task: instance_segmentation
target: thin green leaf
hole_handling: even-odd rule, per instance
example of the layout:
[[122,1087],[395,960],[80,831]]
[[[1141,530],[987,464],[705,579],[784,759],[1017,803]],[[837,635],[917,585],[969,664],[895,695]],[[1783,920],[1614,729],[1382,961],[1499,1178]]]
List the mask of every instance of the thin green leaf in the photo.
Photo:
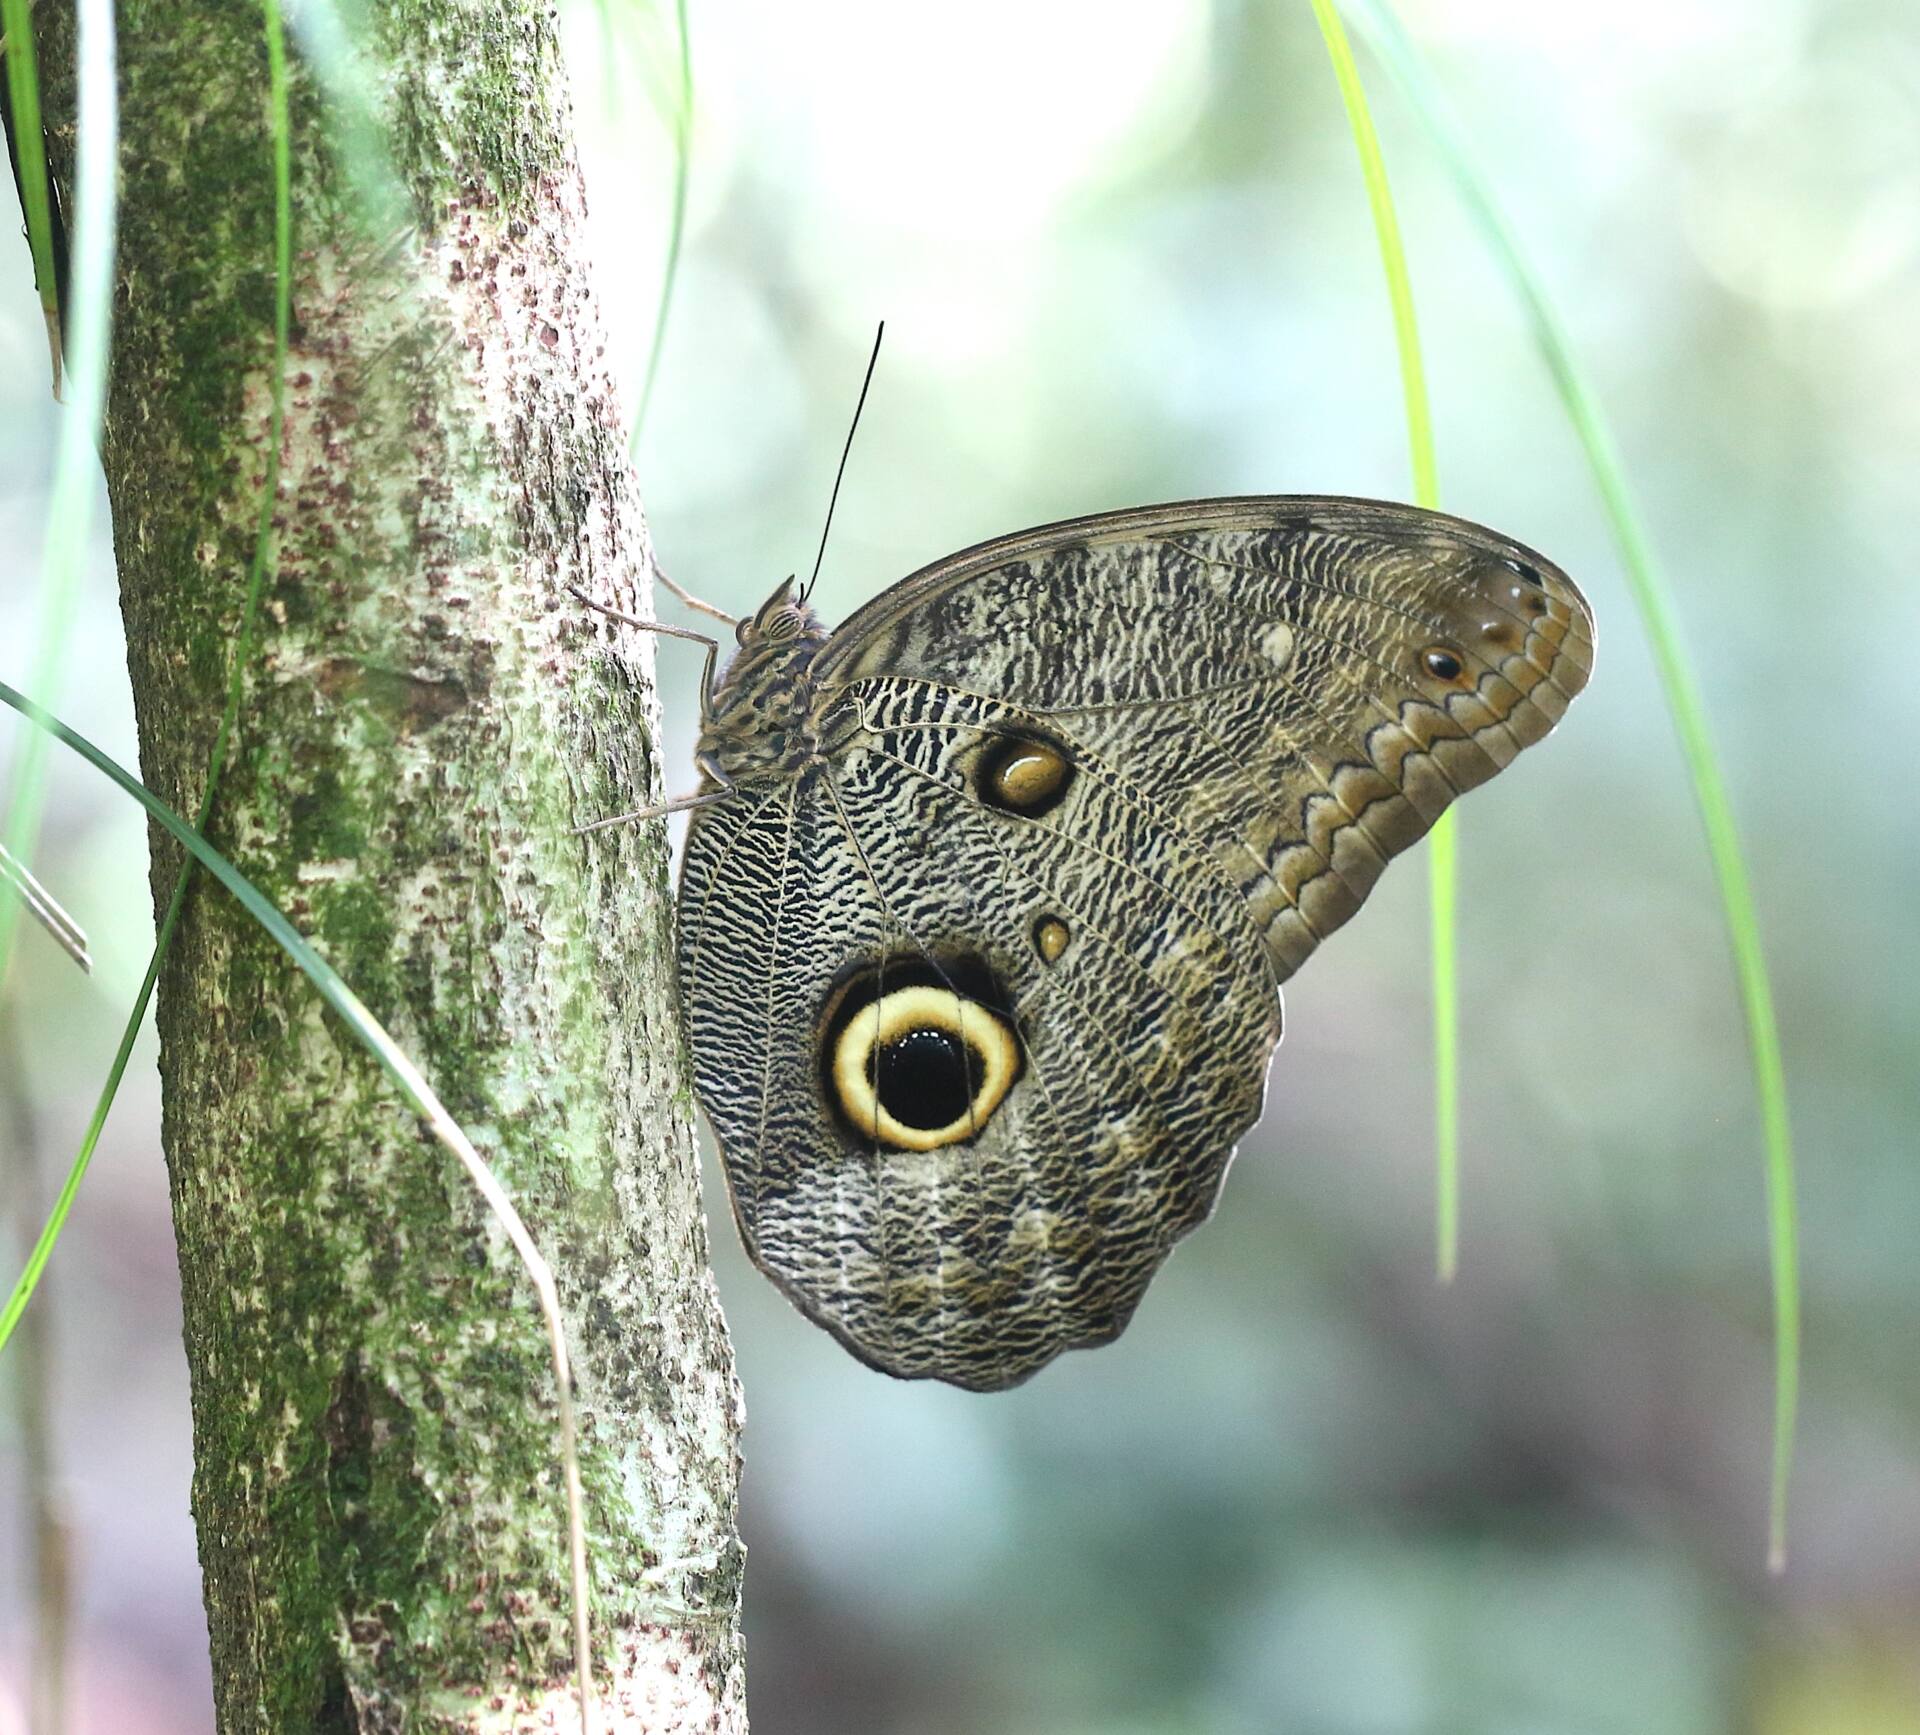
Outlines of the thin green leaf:
[[[76,34],[78,128],[72,306],[69,311],[69,398],[60,416],[42,564],[44,611],[33,667],[40,690],[52,697],[58,692],[91,529],[97,478],[95,448],[106,388],[116,221],[117,116],[114,30],[110,0],[80,0]],[[42,813],[47,743],[38,732],[27,732],[15,756],[11,795],[1,836],[18,862],[32,866]],[[22,111],[16,79],[31,62],[24,28],[16,36],[9,8],[8,74],[23,157],[39,153],[40,124],[36,93],[30,120]],[[0,898],[0,985],[4,983],[21,906],[16,898]]]
[[92,960],[85,932],[38,880],[0,842],[0,888],[22,900],[26,908],[68,956],[86,973],[92,973]]
[[5,71],[15,165],[37,290],[45,319],[51,353],[54,395],[60,396],[62,381],[61,315],[51,187],[46,164],[29,0],[0,0],[0,36],[5,46]]
[[[1388,290],[1401,375],[1415,501],[1423,507],[1438,508],[1439,496],[1434,440],[1409,271],[1379,141],[1347,36],[1331,0],[1310,0],[1326,44],[1357,148]],[[1440,1282],[1451,1282],[1459,1269],[1460,1173],[1458,1118],[1457,834],[1454,814],[1448,811],[1430,831],[1428,852],[1436,1158],[1436,1268]]]
[[1670,588],[1657,566],[1610,430],[1545,287],[1494,197],[1492,186],[1387,0],[1355,0],[1363,28],[1437,149],[1528,316],[1535,339],[1582,445],[1622,555],[1628,581],[1650,642],[1702,820],[1735,965],[1764,1135],[1775,1350],[1774,1442],[1769,1507],[1769,1565],[1777,1573],[1785,1564],[1788,1497],[1798,1410],[1801,1328],[1795,1161],[1783,1058],[1757,913],[1734,815],[1708,729],[1705,705]]
[[[207,779],[194,830],[205,833],[225,764],[255,637],[258,608],[269,560],[285,409],[285,378],[291,315],[291,145],[287,98],[287,66],[277,0],[265,0],[270,116],[273,138],[276,287],[269,446],[254,546],[241,622],[232,648],[227,697],[209,760]],[[5,1316],[9,1325],[0,1329],[1,1348],[12,1320],[29,1301],[68,1218],[114,1102],[172,937],[195,865],[190,854],[183,861],[144,976],[78,1150]]]
[[[434,1129],[460,1156],[472,1149],[415,1066],[336,973],[293,928],[283,915],[189,823],[110,757],[6,682],[0,682],[0,702],[11,706],[53,739],[69,747],[134,799],[237,899],[250,916],[280,945]],[[17,1293],[0,1316],[0,1347],[18,1314]]]
[[[557,1289],[550,1269],[505,1190],[413,1062],[343,980],[298,933],[276,907],[192,826],[109,756],[12,687],[0,681],[0,702],[11,706],[48,735],[66,745],[133,798],[207,869],[286,953],[396,1085],[439,1142],[454,1155],[505,1232],[534,1285],[547,1331],[556,1384],[575,1591],[576,1658],[584,1657],[586,1575],[583,1506],[578,1466],[571,1374]],[[25,1276],[0,1314],[0,1349],[12,1333],[31,1287]],[[591,1727],[590,1670],[581,1669],[582,1728]],[[28,1264],[34,1282],[44,1261],[41,1244]]]
[[1434,1107],[1436,1130],[1435,1255],[1437,1281],[1448,1285],[1458,1276],[1460,1225],[1458,938],[1457,934],[1458,878],[1457,828],[1454,813],[1449,811],[1429,830],[1428,843],[1430,930],[1430,975],[1433,1012]]
[[392,73],[368,31],[357,27],[361,20],[345,18],[335,0],[282,0],[284,18],[299,52],[302,68],[326,98],[328,151],[341,168],[352,197],[346,204],[363,241],[384,254],[398,238],[410,233],[415,220],[409,194],[394,170],[374,95],[390,86]]
[[694,103],[687,0],[676,0],[676,27],[679,75],[678,98],[673,117],[674,179],[667,250],[644,381],[629,438],[629,453],[637,456],[646,417],[654,388],[680,262],[685,227]]

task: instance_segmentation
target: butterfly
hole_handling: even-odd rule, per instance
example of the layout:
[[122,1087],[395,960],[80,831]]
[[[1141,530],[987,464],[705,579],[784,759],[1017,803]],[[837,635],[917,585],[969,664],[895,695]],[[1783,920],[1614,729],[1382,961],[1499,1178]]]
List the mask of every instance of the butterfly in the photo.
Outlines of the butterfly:
[[986,542],[926,566],[828,631],[790,579],[737,627],[738,649],[716,682],[710,643],[697,760],[705,778],[691,808],[679,888],[679,968],[698,1095],[716,1133],[735,1218],[750,1258],[808,1316],[876,1369],[985,1391],[1015,1385],[1064,1351],[1118,1337],[1172,1246],[1212,1212],[1238,1139],[1259,1118],[1281,1022],[1280,987],[1358,908],[1390,859],[1417,841],[1452,803],[1548,734],[1590,676],[1591,611],[1570,578],[1535,552],[1476,524],[1407,506],[1344,498],[1275,496],[1192,501],[1082,517]]

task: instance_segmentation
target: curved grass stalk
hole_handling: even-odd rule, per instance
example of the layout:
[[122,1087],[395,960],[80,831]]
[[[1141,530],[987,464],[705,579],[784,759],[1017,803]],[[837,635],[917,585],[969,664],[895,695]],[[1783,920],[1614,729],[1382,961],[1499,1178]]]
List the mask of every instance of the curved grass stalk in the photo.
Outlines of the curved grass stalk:
[[[43,556],[44,612],[33,668],[43,693],[58,692],[87,547],[97,483],[96,440],[105,400],[116,224],[117,100],[112,0],[79,0],[76,33],[78,132],[68,366],[70,397],[60,418]],[[32,866],[42,814],[47,742],[38,732],[28,732],[17,752],[3,835],[7,848],[22,865]],[[13,96],[15,129],[23,164],[40,156],[40,121],[30,42],[24,26],[14,29],[14,0],[7,0],[7,75]],[[14,897],[0,897],[0,986],[5,978],[21,905]],[[45,222],[48,184],[41,169],[38,202]],[[31,190],[35,176],[23,171],[22,186]]]
[[38,880],[0,842],[0,882],[10,894],[21,899],[26,909],[83,972],[91,974],[92,960],[85,932]]
[[[1348,39],[1332,0],[1310,0],[1330,57],[1359,157],[1389,295],[1401,378],[1415,503],[1437,510],[1439,493],[1433,431],[1408,266],[1380,145]],[[1436,1273],[1440,1282],[1449,1284],[1457,1274],[1459,1257],[1460,1173],[1458,1106],[1457,832],[1454,812],[1448,811],[1429,832],[1430,971],[1433,1012]]]
[[642,390],[629,437],[629,456],[637,456],[645,420],[654,388],[679,266],[685,227],[694,100],[687,0],[676,0],[676,30],[678,49],[678,97],[673,124],[675,168],[667,251]]
[[1768,1558],[1772,1572],[1785,1570],[1789,1486],[1798,1414],[1801,1326],[1795,1162],[1783,1057],[1755,902],[1735,818],[1708,729],[1704,697],[1685,643],[1676,602],[1655,560],[1609,427],[1541,277],[1522,249],[1464,135],[1387,0],[1350,0],[1371,43],[1428,135],[1521,303],[1590,468],[1621,553],[1630,589],[1649,639],[1699,811],[1722,906],[1746,1028],[1764,1141],[1775,1358],[1773,1449],[1769,1499]]
[[[414,1063],[345,982],[296,931],[281,912],[188,822],[105,753],[6,683],[0,681],[0,701],[14,708],[49,736],[70,748],[134,799],[211,873],[283,950],[397,1086],[434,1138],[458,1160],[477,1192],[502,1227],[534,1286],[547,1333],[556,1386],[575,1602],[576,1664],[579,1670],[583,1730],[592,1730],[591,1685],[583,1643],[587,1602],[584,1516],[570,1367],[557,1288],[552,1273],[506,1191]],[[0,1318],[0,1347],[4,1346],[46,1261],[47,1239],[44,1233]]]
[[[292,280],[291,128],[288,101],[288,63],[280,0],[263,0],[275,211],[275,302],[267,461],[242,617],[234,644],[226,699],[209,761],[205,790],[191,837],[183,834],[181,820],[115,764],[1,683],[0,696],[41,725],[34,738],[59,737],[130,792],[188,847],[148,965],[81,1144],[35,1246],[0,1315],[0,1351],[29,1303],[68,1219],[120,1085],[180,914],[197,860],[210,868],[300,965],[461,1163],[507,1234],[535,1286],[549,1338],[559,1403],[560,1451],[567,1502],[575,1660],[583,1732],[593,1727],[584,1511],[564,1328],[552,1276],[506,1193],[401,1050],[282,919],[266,920],[264,899],[242,895],[237,870],[213,868],[203,836],[226,762],[256,635],[258,611],[272,552],[272,524],[285,422],[285,385],[290,337]],[[355,181],[375,204],[388,185],[360,139]],[[331,976],[344,1001],[331,994],[309,964]],[[313,6],[323,25],[334,17],[329,6]]]
[[[215,801],[253,647],[259,603],[271,551],[271,521],[277,488],[285,406],[285,378],[291,314],[291,144],[287,102],[287,66],[277,0],[264,0],[267,26],[270,119],[273,134],[276,280],[273,370],[270,385],[269,451],[242,620],[233,650],[226,701],[209,760],[208,775],[194,830],[204,833]],[[141,984],[76,1155],[26,1267],[0,1317],[0,1349],[32,1295],[69,1216],[107,1120],[148,1007],[194,870],[194,857],[189,853],[182,863]]]
[[62,319],[65,310],[60,306],[58,244],[54,231],[54,204],[45,156],[29,0],[0,0],[0,43],[4,43],[4,70],[14,171],[20,195],[37,290],[49,338],[54,396],[59,398],[62,388]]
[[381,89],[387,72],[367,32],[357,28],[360,19],[344,17],[338,0],[280,0],[279,7],[299,53],[302,69],[325,99],[328,119],[328,145],[351,194],[345,205],[361,240],[379,254],[391,247],[396,237],[410,233],[414,222],[410,201],[394,169],[371,93]]

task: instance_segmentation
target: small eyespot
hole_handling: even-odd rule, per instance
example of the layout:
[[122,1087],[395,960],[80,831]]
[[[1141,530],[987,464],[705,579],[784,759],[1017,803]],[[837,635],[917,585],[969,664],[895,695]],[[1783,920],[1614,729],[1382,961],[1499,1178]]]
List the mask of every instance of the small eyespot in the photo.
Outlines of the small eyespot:
[[1005,736],[982,754],[976,773],[976,788],[981,798],[991,806],[1036,818],[1052,809],[1065,795],[1074,775],[1074,767],[1064,751],[1051,742],[1019,736]]
[[1504,564],[1526,583],[1537,589],[1544,589],[1544,582],[1538,569],[1530,563],[1516,557],[1505,557]]
[[1457,656],[1443,647],[1435,646],[1427,649],[1423,656],[1424,665],[1428,672],[1440,680],[1450,682],[1458,681],[1463,673],[1463,666]]
[[1068,926],[1058,916],[1046,915],[1037,919],[1033,925],[1032,938],[1036,950],[1044,961],[1049,964],[1057,962],[1069,945],[1071,936]]

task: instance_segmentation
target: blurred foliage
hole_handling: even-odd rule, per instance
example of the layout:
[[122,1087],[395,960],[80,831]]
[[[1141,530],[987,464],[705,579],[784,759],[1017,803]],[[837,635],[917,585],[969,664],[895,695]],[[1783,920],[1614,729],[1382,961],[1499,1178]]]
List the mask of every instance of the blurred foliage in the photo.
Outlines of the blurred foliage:
[[[1468,123],[1598,379],[1676,586],[1748,842],[1777,986],[1802,1149],[1809,1364],[1791,1569],[1764,1574],[1768,1377],[1765,1225],[1743,1038],[1698,829],[1652,673],[1580,458],[1498,275],[1384,83],[1371,82],[1418,287],[1447,503],[1539,545],[1583,580],[1602,626],[1597,680],[1551,744],[1469,804],[1462,842],[1464,1241],[1460,1284],[1433,1288],[1423,886],[1406,865],[1288,992],[1289,1035],[1218,1218],[1182,1246],[1124,1340],[996,1399],[893,1384],[856,1366],[746,1268],[723,1221],[714,1238],[746,1387],[751,1697],[761,1735],[1177,1734],[1914,1735],[1920,1731],[1920,1024],[1913,892],[1920,828],[1900,775],[1857,755],[1910,729],[1920,604],[1909,540],[1920,409],[1920,22],[1909,0],[1635,0],[1601,10],[1425,0],[1404,12]],[[1030,522],[1151,500],[1246,490],[1404,494],[1404,438],[1386,303],[1339,101],[1307,5],[1183,0],[1112,16],[1065,0],[984,0],[959,14],[863,1],[800,10],[755,0],[693,21],[698,92],[682,275],[639,462],[662,561],[684,585],[739,610],[808,561],[874,320],[890,324],[821,585],[830,615],[950,548]],[[204,1728],[208,1688],[187,1497],[186,1401],[151,1069],[138,1055],[56,1269],[63,1456],[79,1539],[81,1727],[105,1732]],[[75,1141],[152,938],[138,818],[77,772],[59,778],[36,870],[91,931],[99,963],[91,982],[26,932],[13,971],[50,1169]],[[673,187],[670,132],[632,89],[608,101],[601,8],[567,0],[601,294],[633,393],[645,371]],[[39,547],[54,426],[29,260],[8,223],[0,250],[0,547]],[[72,723],[132,759],[109,551],[95,540]],[[0,1478],[0,1729],[23,1677],[20,1505]],[[690,752],[696,659],[660,649],[669,742]],[[0,593],[0,644],[31,643],[33,598],[23,582]],[[612,6],[639,64],[660,18]]]

